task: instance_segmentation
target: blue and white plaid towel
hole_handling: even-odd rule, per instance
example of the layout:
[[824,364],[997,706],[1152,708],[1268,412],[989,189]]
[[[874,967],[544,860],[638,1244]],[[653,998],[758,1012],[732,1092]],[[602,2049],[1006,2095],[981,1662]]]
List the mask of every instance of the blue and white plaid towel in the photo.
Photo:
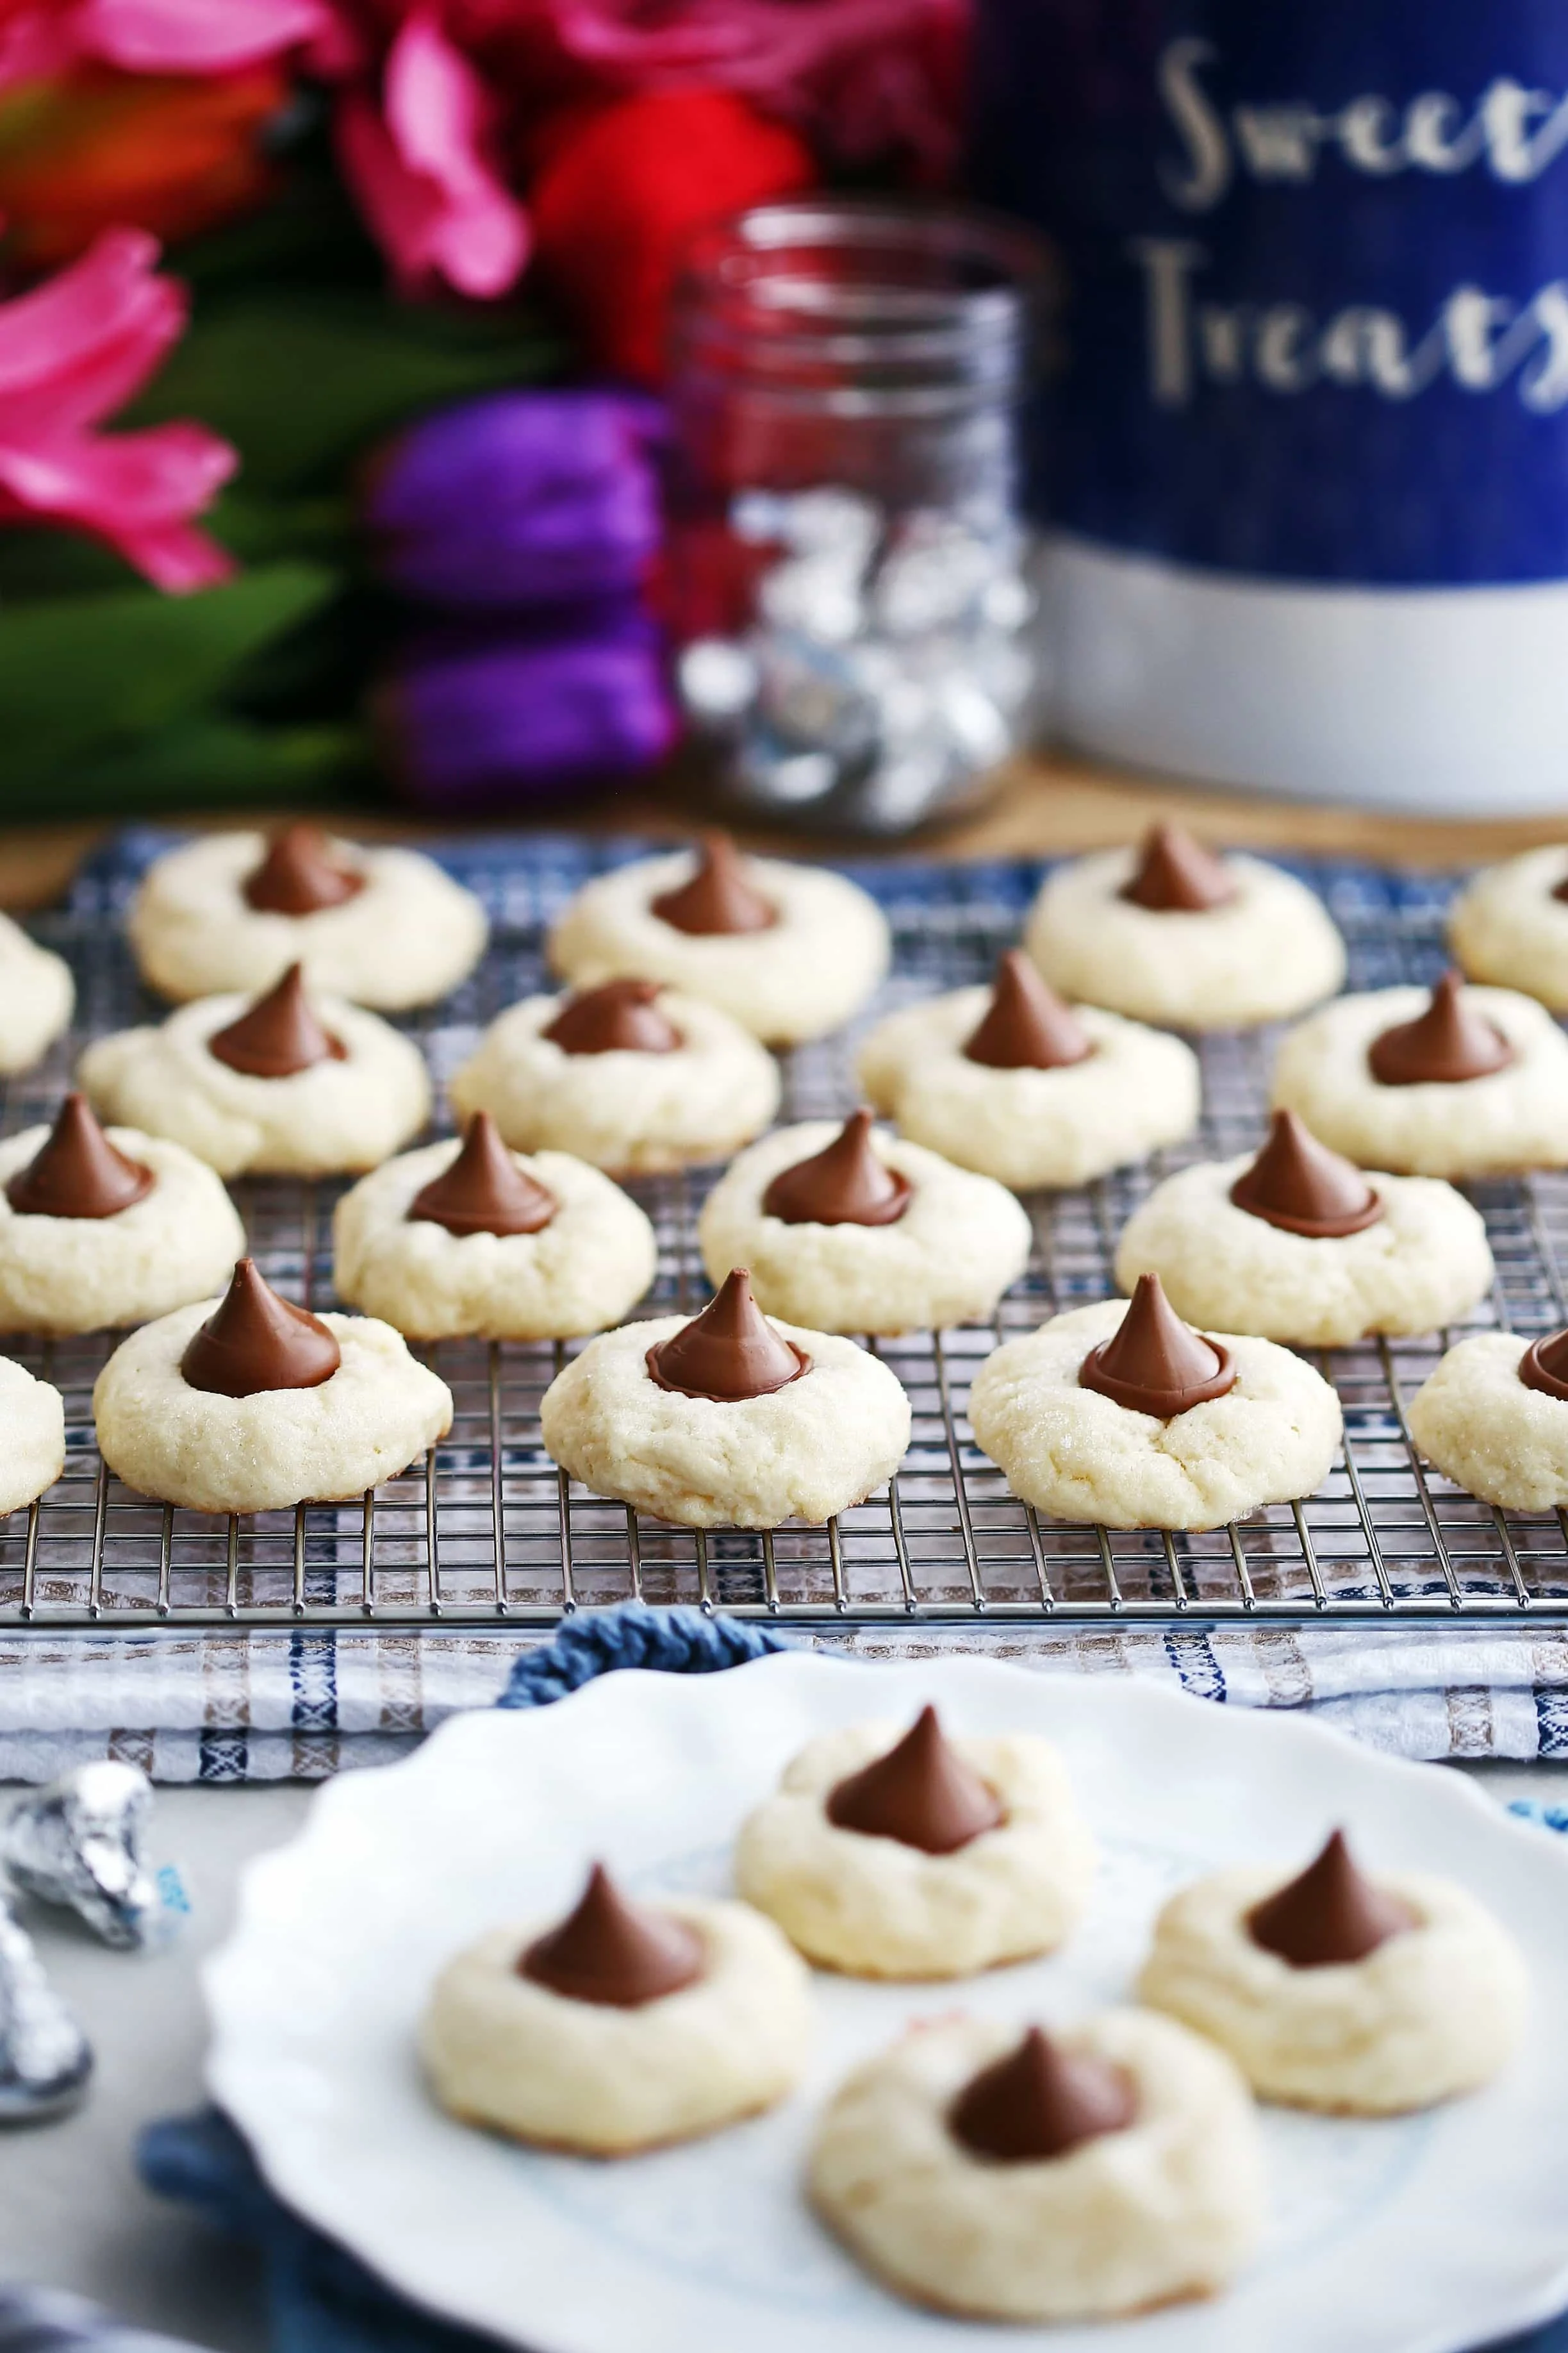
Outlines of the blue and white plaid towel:
[[[241,2137],[216,2109],[151,2126],[142,2137],[138,2160],[152,2189],[198,2209],[218,2230],[259,2247],[266,2263],[274,2353],[484,2353],[489,2341],[414,2309],[351,2254],[287,2210],[266,2187]],[[516,1708],[548,1704],[601,1673],[626,1666],[689,1672],[720,1671],[780,1646],[765,1630],[731,1620],[710,1619],[694,1610],[628,1609],[585,1615],[518,1661],[499,1704]],[[1568,2353],[1568,2316],[1559,2321],[1484,2353]],[[1544,1817],[1553,1829],[1568,1829],[1568,1812]],[[85,2341],[79,2353],[115,2353]]]

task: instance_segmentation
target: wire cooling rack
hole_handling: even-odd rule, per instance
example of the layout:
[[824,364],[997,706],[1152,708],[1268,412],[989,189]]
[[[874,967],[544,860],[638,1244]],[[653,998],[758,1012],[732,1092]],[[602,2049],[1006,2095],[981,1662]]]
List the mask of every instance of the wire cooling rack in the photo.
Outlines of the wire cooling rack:
[[[1273,1038],[1266,1033],[1204,1039],[1205,1120],[1189,1144],[1085,1189],[1030,1201],[1036,1250],[994,1323],[875,1343],[912,1398],[912,1444],[894,1482],[826,1527],[698,1534],[642,1518],[570,1484],[542,1452],[538,1401],[568,1352],[560,1345],[444,1343],[426,1352],[457,1401],[452,1433],[419,1464],[353,1505],[316,1505],[230,1521],[149,1503],[108,1475],[95,1450],[89,1394],[111,1338],[4,1344],[66,1395],[66,1473],[31,1512],[0,1523],[0,1625],[549,1624],[577,1607],[633,1599],[692,1602],[781,1620],[1568,1620],[1568,1517],[1498,1513],[1423,1470],[1410,1443],[1405,1406],[1453,1335],[1364,1345],[1317,1357],[1345,1408],[1345,1447],[1325,1487],[1300,1505],[1270,1507],[1213,1535],[1121,1534],[1054,1521],[1021,1504],[973,1445],[964,1413],[972,1374],[993,1347],[1060,1308],[1112,1294],[1113,1241],[1138,1198],[1179,1164],[1243,1152],[1260,1140]],[[637,847],[556,840],[453,844],[446,862],[488,901],[494,941],[479,974],[436,1012],[408,1024],[444,1079],[495,1013],[543,981],[543,927],[586,875]],[[1017,931],[1041,870],[1029,864],[938,867],[910,862],[858,871],[886,905],[896,935],[895,974],[866,1019],[924,994],[983,979]],[[158,843],[129,837],[79,879],[68,909],[33,926],[76,967],[79,1027],[40,1070],[4,1090],[0,1133],[50,1116],[84,1037],[159,1014],[139,987],[119,923],[134,876]],[[1476,1187],[1498,1263],[1495,1289],[1468,1328],[1499,1324],[1531,1335],[1568,1322],[1568,1179],[1553,1176]],[[1430,979],[1442,966],[1441,920],[1450,884],[1344,865],[1302,865],[1347,934],[1352,987]],[[257,1259],[280,1291],[316,1306],[331,1303],[331,1211],[340,1186],[258,1179],[235,1188]],[[693,1311],[708,1296],[694,1233],[708,1176],[695,1173],[635,1186],[659,1234],[659,1273],[643,1312]],[[852,1105],[854,1032],[786,1058],[784,1119],[840,1113]]]

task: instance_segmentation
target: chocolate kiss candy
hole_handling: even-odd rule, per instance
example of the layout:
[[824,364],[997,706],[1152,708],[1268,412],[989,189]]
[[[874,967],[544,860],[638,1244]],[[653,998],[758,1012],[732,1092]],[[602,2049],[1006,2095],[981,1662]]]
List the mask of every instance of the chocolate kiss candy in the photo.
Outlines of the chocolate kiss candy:
[[975,2075],[953,2103],[949,2120],[953,2137],[975,2154],[1006,2162],[1039,2161],[1062,2155],[1087,2141],[1127,2127],[1134,2119],[1137,2105],[1131,2082],[1125,2071],[1094,2055],[1065,2052],[1038,2027],[1030,2027],[1018,2047]]
[[812,1359],[778,1333],[758,1309],[752,1293],[748,1270],[733,1270],[710,1305],[674,1335],[647,1351],[646,1363],[651,1377],[659,1388],[713,1401],[736,1401],[771,1394],[808,1371]]
[[1301,1874],[1247,1915],[1247,1926],[1253,1941],[1299,1968],[1359,1962],[1385,1942],[1416,1925],[1415,1914],[1405,1904],[1363,1877],[1352,1862],[1342,1833],[1336,1829],[1317,1858]]
[[825,1803],[827,1819],[838,1827],[889,1839],[931,1854],[952,1853],[1005,1820],[1005,1810],[991,1787],[960,1757],[944,1737],[934,1708],[928,1705],[892,1749],[835,1786]]
[[1246,1212],[1284,1230],[1311,1238],[1337,1238],[1361,1231],[1384,1217],[1384,1203],[1352,1163],[1318,1142],[1292,1110],[1275,1111],[1268,1141],[1230,1189],[1230,1200]]
[[1568,1327],[1539,1338],[1527,1349],[1519,1365],[1519,1377],[1524,1385],[1547,1395],[1568,1399]]
[[660,1053],[677,1050],[682,1042],[679,1032],[656,1006],[661,985],[644,979],[620,978],[569,997],[542,1034],[571,1056],[624,1050]]
[[990,1006],[962,1050],[966,1060],[999,1069],[1051,1069],[1076,1064],[1094,1052],[1092,1042],[1074,1014],[1046,983],[1029,958],[1021,950],[1005,952],[998,963]]
[[908,1180],[881,1159],[869,1142],[873,1113],[864,1108],[852,1113],[837,1137],[821,1151],[778,1172],[764,1191],[762,1203],[764,1212],[788,1224],[883,1226],[897,1221],[904,1214],[913,1191]]
[[1460,974],[1451,969],[1436,983],[1427,1008],[1414,1020],[1394,1026],[1374,1038],[1367,1052],[1372,1076],[1384,1085],[1395,1086],[1427,1083],[1464,1083],[1510,1066],[1517,1059],[1513,1046],[1491,1023],[1465,1005]]
[[721,832],[707,832],[701,837],[697,871],[686,883],[652,900],[651,912],[676,929],[691,935],[741,934],[772,928],[778,921],[777,910],[751,884],[744,863],[731,839]]
[[617,1890],[601,1864],[595,1863],[580,1902],[563,1922],[529,1946],[519,1964],[519,1974],[571,2000],[606,2006],[633,2009],[671,1994],[694,1982],[703,1971],[704,1949],[700,1936],[686,1924],[656,1908],[633,1904]]
[[321,829],[307,822],[289,824],[273,838],[260,864],[253,870],[244,885],[244,897],[254,910],[300,917],[338,905],[358,894],[364,888],[364,877],[335,863]]
[[294,963],[270,990],[258,998],[239,1018],[207,1039],[208,1051],[226,1064],[244,1073],[269,1080],[295,1074],[329,1059],[346,1060],[346,1049],[322,1028],[305,995],[301,964]]
[[274,1389],[318,1388],[335,1373],[341,1361],[339,1344],[328,1327],[308,1311],[282,1299],[265,1281],[250,1258],[237,1262],[229,1290],[213,1314],[191,1337],[180,1365],[186,1384],[204,1392],[239,1398]]
[[31,1162],[9,1180],[5,1194],[12,1208],[20,1214],[99,1219],[113,1216],[144,1197],[156,1182],[151,1170],[122,1154],[110,1142],[81,1092],[68,1093],[47,1139]]
[[446,1169],[418,1192],[407,1209],[407,1219],[431,1221],[459,1236],[484,1233],[500,1235],[530,1234],[549,1225],[559,1207],[556,1198],[517,1166],[488,1112],[476,1112],[467,1130],[460,1152]]
[[1119,894],[1122,899],[1154,912],[1205,912],[1230,902],[1237,895],[1238,885],[1224,863],[1183,828],[1162,823],[1152,828],[1142,846],[1139,866]]
[[1185,1325],[1171,1308],[1156,1273],[1142,1274],[1118,1331],[1085,1356],[1079,1372],[1079,1384],[1105,1395],[1130,1409],[1167,1420],[1198,1404],[1226,1394],[1237,1377],[1230,1351]]

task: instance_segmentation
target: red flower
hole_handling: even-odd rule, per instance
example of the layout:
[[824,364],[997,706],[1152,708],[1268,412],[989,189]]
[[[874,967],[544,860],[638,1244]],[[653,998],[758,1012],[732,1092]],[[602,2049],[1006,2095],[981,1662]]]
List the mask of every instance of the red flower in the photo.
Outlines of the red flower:
[[816,185],[816,174],[811,153],[796,134],[724,90],[689,90],[654,93],[625,100],[573,121],[570,136],[562,132],[529,194],[537,252],[563,298],[576,313],[598,364],[647,382],[663,375],[668,301],[681,256],[697,230],[763,201],[799,193]]

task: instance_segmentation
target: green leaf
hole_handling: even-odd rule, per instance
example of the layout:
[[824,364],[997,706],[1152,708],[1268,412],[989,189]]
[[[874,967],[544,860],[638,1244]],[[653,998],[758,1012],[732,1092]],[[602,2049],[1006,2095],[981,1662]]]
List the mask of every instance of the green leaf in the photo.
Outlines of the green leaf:
[[222,719],[197,718],[178,723],[134,745],[74,765],[66,777],[8,772],[0,783],[0,818],[100,816],[141,818],[163,811],[224,805],[339,803],[371,781],[368,739],[357,726],[261,729]]
[[338,587],[337,575],[322,566],[280,563],[251,571],[219,587],[182,597],[165,596],[145,587],[103,596],[86,595],[0,610],[0,737],[9,775],[36,777],[169,726],[208,703],[249,658],[321,607]]
[[246,495],[324,487],[378,437],[425,409],[480,391],[540,377],[560,364],[560,345],[543,329],[518,312],[474,314],[395,305],[383,294],[348,290],[329,294],[312,290],[215,300],[201,311],[187,336],[124,421],[139,424],[194,416],[234,442],[243,457],[240,488]]

